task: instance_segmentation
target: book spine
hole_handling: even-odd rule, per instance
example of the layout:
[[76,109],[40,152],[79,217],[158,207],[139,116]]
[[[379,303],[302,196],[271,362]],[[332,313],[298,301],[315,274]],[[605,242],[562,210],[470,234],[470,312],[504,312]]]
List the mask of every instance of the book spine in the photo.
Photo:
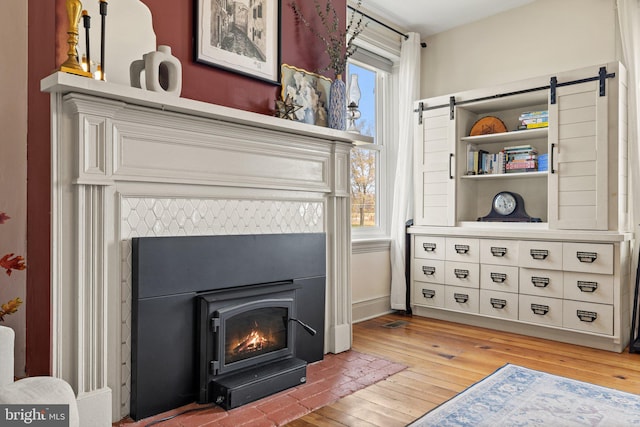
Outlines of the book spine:
[[512,170],[529,169],[537,169],[537,162],[534,160],[522,160],[518,161],[513,161],[506,164],[506,170],[508,171]]
[[538,158],[537,154],[533,153],[531,154],[518,154],[510,155],[509,158],[511,161],[516,160],[535,160]]
[[548,122],[543,122],[539,123],[534,123],[526,124],[526,128],[529,129],[539,128],[548,127]]
[[517,173],[536,172],[537,170],[537,168],[523,168],[521,169],[511,169],[506,171],[507,174],[512,173]]
[[520,119],[520,123],[524,125],[539,123],[547,123],[548,121],[548,117],[544,117],[546,118],[538,118],[524,119]]
[[548,117],[548,110],[544,110],[542,111],[537,111],[525,112],[521,113],[519,117],[522,118],[527,118],[544,117],[544,116]]
[[508,146],[503,148],[504,151],[511,151],[530,150],[534,150],[534,148],[530,145],[519,145],[517,146]]

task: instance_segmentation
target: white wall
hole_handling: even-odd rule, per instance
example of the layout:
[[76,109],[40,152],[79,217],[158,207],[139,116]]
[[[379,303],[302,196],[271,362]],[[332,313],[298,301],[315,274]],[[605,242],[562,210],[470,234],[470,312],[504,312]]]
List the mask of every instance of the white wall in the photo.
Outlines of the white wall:
[[615,0],[537,0],[532,3],[483,20],[426,38],[427,48],[423,49],[421,97],[426,98],[466,90],[493,86],[508,82],[589,66],[619,59],[621,52],[619,42]]
[[[3,0],[0,4],[0,53],[3,57],[0,61],[0,126],[2,133],[0,140],[0,212],[5,212],[11,218],[0,226],[0,258],[9,252],[26,257],[26,229],[27,111],[27,0]],[[25,312],[24,306],[15,314],[5,317],[4,325],[14,328],[16,334],[15,375],[24,375],[26,339]],[[26,271],[15,271],[9,276],[1,269],[0,274],[0,305],[18,296],[26,303]]]
[[353,243],[351,266],[352,290],[352,322],[359,322],[391,311],[390,304],[390,286],[391,278],[389,244],[384,242],[376,243]]

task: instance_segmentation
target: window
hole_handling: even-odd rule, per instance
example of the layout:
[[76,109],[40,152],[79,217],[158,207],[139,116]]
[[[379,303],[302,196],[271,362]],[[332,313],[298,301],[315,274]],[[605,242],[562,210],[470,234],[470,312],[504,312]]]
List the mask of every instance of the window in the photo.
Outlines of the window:
[[[352,126],[363,135],[371,136],[374,140],[373,144],[358,145],[351,151],[351,220],[352,232],[355,238],[380,237],[388,234],[386,201],[388,192],[386,188],[386,163],[385,136],[388,132],[389,124],[384,113],[390,66],[389,70],[379,67],[381,60],[383,65],[391,63],[371,54],[364,53],[359,49],[349,62],[347,70],[347,100],[355,79],[360,89],[360,97],[357,108],[360,114],[352,124],[348,119],[347,126]],[[348,109],[347,117],[351,116]]]

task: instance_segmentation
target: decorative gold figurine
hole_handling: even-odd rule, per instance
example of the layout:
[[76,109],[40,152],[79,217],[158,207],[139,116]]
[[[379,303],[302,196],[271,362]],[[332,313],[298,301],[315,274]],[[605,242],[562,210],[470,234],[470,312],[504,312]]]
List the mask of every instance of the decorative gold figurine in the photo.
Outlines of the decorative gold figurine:
[[92,77],[91,73],[87,71],[84,71],[77,58],[77,48],[79,35],[78,28],[80,18],[82,11],[82,5],[80,0],[66,0],[66,7],[69,20],[69,29],[67,33],[69,37],[67,41],[69,47],[67,60],[62,64],[59,70],[65,72],[79,75],[87,77]]

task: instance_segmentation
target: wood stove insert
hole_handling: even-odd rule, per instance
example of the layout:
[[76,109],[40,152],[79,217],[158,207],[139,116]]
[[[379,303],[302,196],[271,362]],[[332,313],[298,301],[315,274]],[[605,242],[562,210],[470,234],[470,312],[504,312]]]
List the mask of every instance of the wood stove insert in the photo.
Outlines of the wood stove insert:
[[198,297],[199,374],[200,386],[198,403],[214,402],[226,409],[231,409],[280,391],[306,382],[306,361],[294,357],[295,341],[294,328],[303,326],[312,337],[316,331],[296,318],[296,291],[300,286],[288,281],[206,293]]

